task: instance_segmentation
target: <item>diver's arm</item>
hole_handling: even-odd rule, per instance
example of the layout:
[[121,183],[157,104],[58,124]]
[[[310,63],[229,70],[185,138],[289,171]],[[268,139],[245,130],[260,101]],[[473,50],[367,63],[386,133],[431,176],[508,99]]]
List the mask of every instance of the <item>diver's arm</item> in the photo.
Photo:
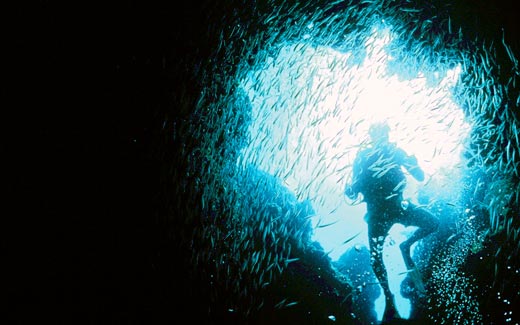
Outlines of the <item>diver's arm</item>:
[[360,192],[358,180],[359,175],[360,171],[360,157],[358,156],[354,161],[352,177],[352,181],[351,183],[347,183],[344,190],[344,193],[349,199],[354,200],[357,198]]
[[407,154],[405,157],[404,164],[403,164],[408,171],[416,180],[421,182],[424,181],[425,176],[424,172],[418,164],[417,159],[414,155],[408,156]]
[[348,182],[345,187],[344,193],[349,199],[354,200],[358,197],[359,192],[357,191],[355,191],[355,183],[349,184]]

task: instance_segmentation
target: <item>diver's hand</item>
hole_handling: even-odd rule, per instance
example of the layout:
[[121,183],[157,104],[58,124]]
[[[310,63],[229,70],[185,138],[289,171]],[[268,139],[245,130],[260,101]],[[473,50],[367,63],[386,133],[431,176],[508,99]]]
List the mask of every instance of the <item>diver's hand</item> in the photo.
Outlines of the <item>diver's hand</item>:
[[354,192],[352,186],[347,186],[345,189],[345,194],[349,199],[354,200],[358,197],[358,193]]
[[423,171],[419,165],[416,157],[412,155],[413,156],[407,156],[405,160],[405,167],[416,180],[421,182],[424,181],[425,176]]

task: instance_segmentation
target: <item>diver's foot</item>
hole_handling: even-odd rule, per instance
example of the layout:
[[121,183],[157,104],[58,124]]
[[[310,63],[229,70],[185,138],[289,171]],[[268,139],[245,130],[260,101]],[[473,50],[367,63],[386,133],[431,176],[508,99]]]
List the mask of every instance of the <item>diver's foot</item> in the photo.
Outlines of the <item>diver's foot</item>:
[[408,242],[404,241],[399,245],[405,264],[408,270],[415,268],[415,264],[412,259],[410,255],[410,250],[411,246]]
[[419,294],[425,294],[426,292],[426,290],[424,284],[422,280],[422,277],[418,269],[416,268],[414,268],[409,271],[408,275],[412,281],[416,290],[417,290]]
[[395,308],[385,308],[385,311],[383,317],[383,322],[388,322],[396,319],[400,319],[401,318],[398,312]]
[[387,322],[395,319],[399,319],[401,318],[395,306],[393,294],[392,296],[386,299],[385,308],[383,316],[383,322]]

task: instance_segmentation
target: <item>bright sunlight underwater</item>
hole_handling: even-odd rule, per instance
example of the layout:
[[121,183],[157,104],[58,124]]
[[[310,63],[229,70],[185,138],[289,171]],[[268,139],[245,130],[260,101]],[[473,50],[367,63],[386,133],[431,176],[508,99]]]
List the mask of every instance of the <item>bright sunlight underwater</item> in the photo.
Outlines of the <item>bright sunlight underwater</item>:
[[[447,200],[456,200],[460,193],[462,154],[471,127],[460,107],[453,100],[452,90],[458,80],[461,66],[438,66],[411,76],[400,73],[387,46],[398,36],[392,34],[391,29],[383,25],[374,28],[365,43],[365,56],[361,59],[353,52],[341,51],[325,46],[312,46],[301,43],[288,43],[259,70],[251,71],[242,84],[252,103],[252,122],[249,128],[249,144],[242,152],[239,163],[251,164],[259,169],[276,176],[301,200],[310,200],[316,213],[312,218],[315,238],[334,262],[349,248],[368,246],[367,226],[363,218],[366,212],[365,203],[349,201],[344,194],[344,188],[351,178],[353,161],[357,152],[366,142],[368,128],[373,122],[386,121],[390,127],[390,139],[411,155],[415,155],[426,176],[424,182],[419,183],[407,175],[408,184],[404,195],[418,205],[429,199],[420,193],[425,190]],[[410,302],[398,293],[406,270],[398,245],[413,230],[395,224],[386,240],[384,254],[392,290],[396,295],[396,303],[401,315],[406,318],[410,311]],[[385,299],[382,294],[376,302],[376,311],[380,317]]]

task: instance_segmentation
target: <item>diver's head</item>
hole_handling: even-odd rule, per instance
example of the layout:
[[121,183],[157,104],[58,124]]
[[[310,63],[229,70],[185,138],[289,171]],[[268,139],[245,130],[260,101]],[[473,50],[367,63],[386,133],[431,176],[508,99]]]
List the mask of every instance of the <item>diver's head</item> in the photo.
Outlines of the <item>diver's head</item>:
[[389,134],[390,128],[386,122],[379,122],[371,125],[368,132],[371,139],[373,143],[381,143],[388,142],[389,140]]

